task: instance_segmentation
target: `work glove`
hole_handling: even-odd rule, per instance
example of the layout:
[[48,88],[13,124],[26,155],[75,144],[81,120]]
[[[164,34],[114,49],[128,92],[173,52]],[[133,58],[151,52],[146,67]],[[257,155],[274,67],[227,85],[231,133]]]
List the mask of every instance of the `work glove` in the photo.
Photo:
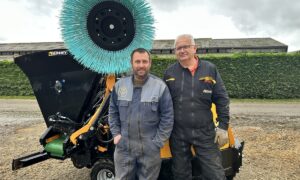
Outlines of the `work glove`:
[[216,134],[214,142],[219,144],[217,145],[220,147],[221,147],[225,145],[228,141],[228,132],[227,130],[223,130],[223,129],[217,127],[216,130]]

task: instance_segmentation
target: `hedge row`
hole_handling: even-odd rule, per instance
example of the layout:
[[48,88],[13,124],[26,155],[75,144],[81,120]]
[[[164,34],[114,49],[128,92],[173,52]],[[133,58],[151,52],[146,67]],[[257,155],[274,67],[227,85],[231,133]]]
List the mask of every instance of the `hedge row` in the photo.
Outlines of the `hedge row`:
[[[204,59],[216,64],[231,98],[248,98],[273,99],[300,98],[300,53],[290,54],[282,53],[284,54],[244,54],[222,55],[200,55],[200,59]],[[33,95],[30,85],[28,80],[19,68],[12,62],[3,61],[5,62],[0,62],[0,96],[4,96]],[[154,56],[153,58],[152,73],[162,78],[165,69],[172,63],[176,62],[175,57],[171,56]]]
[[[270,99],[300,98],[300,53],[290,54],[283,53],[281,54],[238,54],[218,56],[219,55],[208,55],[200,56],[200,59],[205,59],[215,64],[218,68],[230,97],[233,98],[247,98]],[[170,64],[175,62],[174,58],[168,58],[162,59],[154,58],[153,63],[153,72],[157,75],[161,77],[164,69]]]
[[30,85],[28,78],[25,75],[19,68],[17,65],[10,61],[0,61],[0,96],[33,96],[33,92]]

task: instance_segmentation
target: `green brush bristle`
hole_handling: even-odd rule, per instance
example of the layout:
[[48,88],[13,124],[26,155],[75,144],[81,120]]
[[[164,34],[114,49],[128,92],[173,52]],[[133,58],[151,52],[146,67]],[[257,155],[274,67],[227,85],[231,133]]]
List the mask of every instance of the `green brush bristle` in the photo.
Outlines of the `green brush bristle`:
[[126,47],[120,50],[114,51],[106,50],[95,44],[89,35],[87,28],[87,18],[93,7],[104,0],[64,0],[60,21],[62,36],[66,47],[78,62],[87,67],[99,73],[108,74],[117,74],[129,71],[131,66],[130,63],[130,55],[133,50],[140,47],[150,50],[151,49],[154,36],[154,29],[153,25],[154,21],[149,4],[147,2],[140,0],[127,0],[113,1],[120,3],[128,9],[134,18],[135,30],[135,34],[131,43]]

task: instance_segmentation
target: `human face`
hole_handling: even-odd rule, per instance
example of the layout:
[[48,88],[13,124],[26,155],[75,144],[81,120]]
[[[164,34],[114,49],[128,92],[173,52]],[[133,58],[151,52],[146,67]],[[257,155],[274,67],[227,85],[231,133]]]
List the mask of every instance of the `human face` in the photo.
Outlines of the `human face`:
[[135,78],[140,79],[145,79],[147,76],[149,72],[151,67],[151,63],[150,58],[147,52],[142,53],[138,52],[135,52],[132,57],[132,58],[131,62],[133,71]]
[[196,53],[196,49],[197,49],[195,45],[193,45],[190,39],[186,37],[179,37],[176,42],[175,47],[175,54],[177,58],[180,62],[185,63],[185,62],[193,60],[194,57]]

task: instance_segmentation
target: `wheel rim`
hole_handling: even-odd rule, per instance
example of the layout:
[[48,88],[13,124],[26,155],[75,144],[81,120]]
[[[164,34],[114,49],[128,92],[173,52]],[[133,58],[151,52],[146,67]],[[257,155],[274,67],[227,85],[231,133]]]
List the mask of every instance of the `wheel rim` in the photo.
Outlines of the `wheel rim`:
[[108,169],[103,169],[99,171],[97,175],[97,180],[114,180],[114,173]]

